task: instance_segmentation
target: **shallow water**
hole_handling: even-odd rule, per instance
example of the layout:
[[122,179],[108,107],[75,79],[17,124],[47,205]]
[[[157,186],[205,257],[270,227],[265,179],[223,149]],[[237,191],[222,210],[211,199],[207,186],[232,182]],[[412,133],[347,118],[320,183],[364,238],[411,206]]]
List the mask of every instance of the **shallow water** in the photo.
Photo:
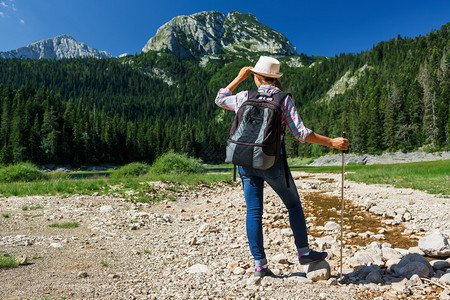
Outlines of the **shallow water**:
[[[344,240],[349,244],[364,246],[371,243],[373,240],[381,243],[386,242],[390,243],[395,249],[396,247],[406,249],[417,245],[417,241],[401,234],[406,228],[402,225],[387,225],[381,222],[383,217],[369,213],[365,208],[356,206],[350,200],[344,200],[344,215],[343,219],[344,225]],[[303,208],[306,218],[311,217],[317,217],[310,221],[315,225],[312,230],[308,230],[310,234],[317,237],[329,235],[323,230],[317,230],[316,226],[323,226],[329,221],[333,221],[340,224],[340,220],[341,198],[336,196],[330,196],[320,192],[306,193],[301,195]],[[379,231],[385,229],[384,233],[385,239],[377,239],[372,236],[380,233]],[[362,236],[358,235],[350,238],[346,235],[351,232],[364,235]],[[364,234],[368,231],[374,234]]]

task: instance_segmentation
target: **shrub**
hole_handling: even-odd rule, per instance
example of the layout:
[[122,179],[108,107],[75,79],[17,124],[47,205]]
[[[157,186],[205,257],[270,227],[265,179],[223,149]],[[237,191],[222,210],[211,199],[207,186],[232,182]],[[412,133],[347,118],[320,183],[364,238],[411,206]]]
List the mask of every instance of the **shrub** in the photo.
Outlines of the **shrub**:
[[112,172],[111,177],[115,178],[128,177],[135,177],[143,175],[149,172],[150,168],[148,164],[137,162],[133,163],[131,163],[121,167],[118,169]]
[[190,158],[185,154],[178,154],[171,151],[156,159],[151,168],[150,172],[157,174],[172,174],[195,173],[201,173],[205,170],[200,160],[194,158]]
[[0,169],[0,182],[10,183],[11,182],[29,182],[38,180],[43,179],[48,179],[48,175],[40,171],[36,165],[29,163],[20,163],[8,166]]

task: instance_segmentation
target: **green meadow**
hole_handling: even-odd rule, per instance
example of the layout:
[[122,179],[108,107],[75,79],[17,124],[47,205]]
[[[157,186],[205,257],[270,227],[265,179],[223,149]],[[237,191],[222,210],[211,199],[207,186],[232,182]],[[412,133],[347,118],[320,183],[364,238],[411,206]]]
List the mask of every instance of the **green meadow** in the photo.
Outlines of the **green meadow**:
[[[67,196],[75,194],[85,195],[100,194],[112,194],[122,196],[126,195],[128,191],[135,191],[142,194],[151,189],[151,183],[161,181],[179,184],[195,189],[201,184],[209,185],[220,182],[232,184],[232,165],[200,165],[194,159],[186,162],[189,158],[181,156],[179,163],[172,155],[165,165],[161,160],[157,168],[139,163],[127,165],[117,170],[113,170],[110,176],[94,176],[75,179],[65,175],[49,173],[44,176],[35,176],[32,181],[27,174],[23,175],[25,179],[20,181],[21,176],[16,165],[14,181],[8,180],[0,176],[0,194],[4,197],[34,195],[54,195]],[[434,194],[450,195],[450,160],[441,161],[385,165],[350,165],[345,167],[345,180],[375,184],[389,184],[399,188],[410,188],[424,191]],[[291,161],[291,171],[322,172],[331,172],[340,173],[343,167],[313,167],[297,165]],[[168,168],[167,164],[177,164],[177,171],[172,171]],[[30,172],[30,166],[26,164],[24,173]]]

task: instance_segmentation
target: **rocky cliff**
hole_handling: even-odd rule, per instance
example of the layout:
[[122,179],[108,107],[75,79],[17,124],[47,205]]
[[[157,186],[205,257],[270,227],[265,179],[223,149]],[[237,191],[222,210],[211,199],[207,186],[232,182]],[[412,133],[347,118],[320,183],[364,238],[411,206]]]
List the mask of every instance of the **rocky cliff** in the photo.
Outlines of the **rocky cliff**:
[[255,16],[249,13],[245,14],[235,11],[231,12],[227,15],[220,12],[211,11],[213,12],[201,12],[187,16],[180,16],[176,17],[158,29],[156,35],[150,39],[142,50],[144,53],[150,50],[165,51],[170,52],[180,58],[199,57],[207,55],[213,55],[228,52],[240,52],[244,51],[259,52],[266,52],[271,54],[286,55],[297,55],[297,50],[284,35],[258,22]]
[[57,59],[72,58],[87,57],[106,58],[113,57],[108,52],[95,49],[90,47],[84,43],[77,42],[75,39],[68,35],[61,35],[56,37],[38,41],[32,43],[28,46],[5,52],[0,52],[0,58],[38,59]]

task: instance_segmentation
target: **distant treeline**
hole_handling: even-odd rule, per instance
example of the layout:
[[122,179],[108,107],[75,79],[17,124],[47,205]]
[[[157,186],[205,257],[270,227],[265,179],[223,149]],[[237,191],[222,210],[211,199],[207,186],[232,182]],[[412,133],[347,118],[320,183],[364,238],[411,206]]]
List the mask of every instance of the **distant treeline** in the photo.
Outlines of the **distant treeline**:
[[[202,158],[206,162],[223,160],[224,148],[234,113],[217,108],[213,102],[218,90],[232,80],[242,66],[254,64],[260,54],[256,53],[243,59],[226,53],[203,67],[196,60],[180,60],[167,53],[149,52],[123,58],[101,59],[32,60],[0,59],[0,164],[27,161],[38,163],[66,163],[77,164],[111,162],[124,163],[135,161],[151,162],[158,156],[171,150]],[[439,30],[415,39],[399,37],[376,45],[372,50],[357,54],[344,54],[331,58],[302,58],[314,62],[314,66],[290,67],[284,63],[282,83],[286,91],[290,91],[306,126],[321,134],[340,137],[342,131],[346,131],[354,152],[376,153],[383,151],[410,151],[426,145],[433,149],[448,149],[450,136],[450,44],[449,39],[450,27],[448,23]],[[288,134],[287,145],[289,156],[318,156],[330,150],[320,146],[299,143]],[[348,71],[348,76],[359,75],[358,83],[330,99],[324,99],[328,90]],[[253,83],[249,79],[240,86],[239,90],[254,89]],[[362,76],[357,70],[368,65]]]

